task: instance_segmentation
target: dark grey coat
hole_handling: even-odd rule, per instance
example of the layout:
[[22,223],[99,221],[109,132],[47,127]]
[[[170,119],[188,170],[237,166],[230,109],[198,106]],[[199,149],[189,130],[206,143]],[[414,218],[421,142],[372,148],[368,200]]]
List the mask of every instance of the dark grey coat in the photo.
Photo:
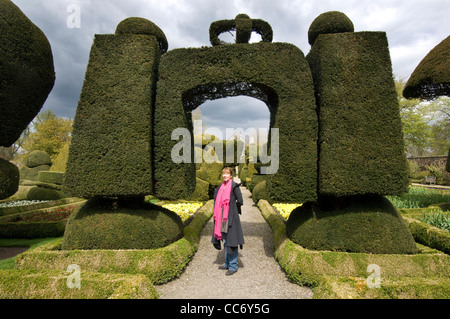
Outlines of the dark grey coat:
[[[241,249],[244,242],[244,238],[243,234],[239,215],[240,207],[243,203],[242,195],[239,186],[242,184],[238,184],[232,180],[232,190],[230,196],[230,200],[228,218],[228,233],[222,233],[223,237],[226,241],[224,247],[236,247],[241,246]],[[216,248],[220,246],[220,241],[214,237],[214,230],[211,241]],[[214,204],[216,199],[218,191],[220,186],[215,189],[214,194]]]

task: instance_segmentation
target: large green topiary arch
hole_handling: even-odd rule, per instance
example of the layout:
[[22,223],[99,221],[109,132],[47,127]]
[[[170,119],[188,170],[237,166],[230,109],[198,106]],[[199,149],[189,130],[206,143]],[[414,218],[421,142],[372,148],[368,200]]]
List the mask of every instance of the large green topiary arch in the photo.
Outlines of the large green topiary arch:
[[[171,132],[178,127],[191,129],[189,116],[191,111],[206,100],[239,95],[248,95],[264,101],[268,106],[271,113],[271,127],[280,129],[279,154],[279,169],[268,182],[269,193],[274,198],[287,201],[303,201],[316,199],[316,180],[317,136],[318,132],[314,93],[311,74],[303,53],[294,45],[283,43],[240,44],[194,49],[178,49],[170,51],[161,57],[155,109],[154,131],[155,177],[155,195],[162,198],[183,198],[193,189],[195,180],[195,163],[183,163],[178,164],[167,160],[171,154],[171,150],[178,141],[171,140]],[[303,172],[298,178],[294,178],[299,172]]]

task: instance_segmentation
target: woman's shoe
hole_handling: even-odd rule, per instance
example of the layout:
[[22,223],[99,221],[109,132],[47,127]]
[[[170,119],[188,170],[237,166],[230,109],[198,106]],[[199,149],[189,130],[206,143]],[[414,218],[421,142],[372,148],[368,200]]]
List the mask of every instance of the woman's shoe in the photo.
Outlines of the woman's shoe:
[[218,269],[222,270],[226,270],[229,268],[223,265],[222,265],[218,267]]
[[236,270],[237,271],[229,270],[226,272],[226,276],[230,276],[236,273],[238,271]]

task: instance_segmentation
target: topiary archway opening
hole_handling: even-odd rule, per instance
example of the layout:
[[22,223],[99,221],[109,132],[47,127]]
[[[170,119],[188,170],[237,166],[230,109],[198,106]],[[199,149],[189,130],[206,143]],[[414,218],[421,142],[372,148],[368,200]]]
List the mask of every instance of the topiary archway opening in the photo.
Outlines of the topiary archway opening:
[[246,96],[258,99],[266,104],[270,113],[270,127],[273,126],[278,107],[278,96],[272,88],[264,84],[241,82],[235,83],[210,83],[197,86],[184,92],[182,96],[183,105],[186,112],[191,112],[204,103],[209,100],[215,100],[223,98],[241,96]]

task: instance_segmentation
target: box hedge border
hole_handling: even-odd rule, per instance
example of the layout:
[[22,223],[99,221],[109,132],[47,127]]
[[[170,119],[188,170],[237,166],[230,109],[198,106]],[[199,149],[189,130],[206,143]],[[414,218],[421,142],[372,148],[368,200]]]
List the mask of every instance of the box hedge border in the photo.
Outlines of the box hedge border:
[[[436,251],[411,255],[372,254],[322,251],[314,251],[306,249],[292,242],[286,235],[286,228],[285,223],[272,206],[265,200],[260,200],[257,205],[265,219],[272,229],[274,237],[274,244],[275,258],[286,273],[289,279],[297,284],[311,286],[314,290],[314,298],[340,298],[344,296],[338,291],[345,281],[347,286],[354,289],[354,297],[375,298],[401,298],[404,291],[410,296],[441,298],[450,296],[450,256]],[[365,287],[362,291],[358,291],[356,282],[350,285],[347,283],[355,279],[362,280],[368,277],[367,268],[368,264],[376,264],[380,266],[382,273],[382,289],[369,289]],[[345,294],[344,298],[350,295]]]
[[14,269],[8,270],[0,271],[0,298],[5,299],[155,299],[159,296],[155,288],[151,282],[146,276],[141,275],[108,274],[84,272],[81,273],[81,285],[80,289],[74,288],[68,288],[67,283],[68,276],[71,274],[66,271],[52,270],[37,271],[28,269],[26,270],[19,270]]
[[15,214],[11,214],[1,217],[0,218],[0,238],[35,238],[58,237],[63,235],[66,227],[67,218],[58,221],[26,222],[21,222],[20,219],[34,216],[32,215],[40,214],[70,207],[78,208],[86,202],[85,200],[79,200],[77,202],[56,206],[23,212]]
[[86,269],[91,272],[131,274],[144,274],[151,280],[153,284],[162,284],[171,280],[179,276],[194,255],[198,248],[199,238],[200,233],[205,223],[211,218],[213,211],[213,200],[211,200],[198,210],[190,224],[185,227],[183,232],[184,236],[179,240],[163,248],[144,250],[77,250],[63,251],[59,250],[62,239],[37,248],[31,251],[27,251],[17,256],[15,261],[17,269],[35,269],[39,270],[52,269],[65,270],[69,264],[76,264],[80,266],[81,270]]

